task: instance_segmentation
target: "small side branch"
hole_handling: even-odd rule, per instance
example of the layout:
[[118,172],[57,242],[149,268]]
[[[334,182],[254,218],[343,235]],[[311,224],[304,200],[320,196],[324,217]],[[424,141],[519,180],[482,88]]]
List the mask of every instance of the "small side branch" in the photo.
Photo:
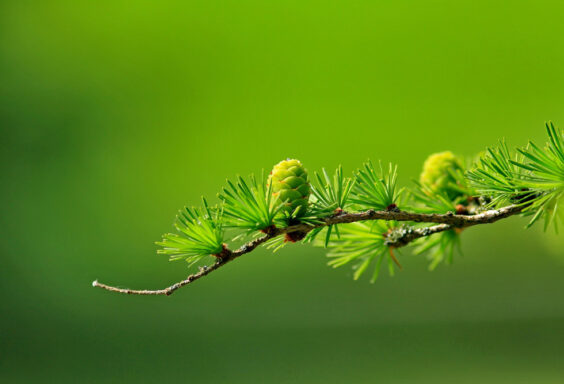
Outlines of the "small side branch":
[[[468,216],[460,215],[454,215],[450,216],[453,220],[452,224],[444,223],[428,227],[418,228],[411,227],[403,228],[399,228],[395,235],[387,239],[386,245],[397,248],[405,246],[417,239],[453,229],[458,228],[465,228],[476,225],[483,224],[489,224],[516,214],[521,212],[523,207],[514,205],[495,210],[491,210],[478,214]],[[431,215],[434,216],[446,216],[444,215]]]
[[399,211],[377,211],[371,210],[360,212],[343,212],[326,218],[323,223],[313,226],[301,224],[284,228],[275,228],[265,235],[245,244],[238,249],[233,251],[226,248],[216,263],[206,268],[201,268],[199,272],[190,275],[185,279],[161,290],[136,290],[120,288],[104,284],[95,280],[91,285],[113,292],[138,295],[170,295],[178,289],[195,281],[218,269],[234,259],[251,252],[260,245],[271,239],[284,234],[299,232],[306,234],[315,228],[323,227],[335,224],[342,224],[372,220],[381,220],[407,222],[432,223],[439,224],[434,226],[419,228],[407,227],[397,236],[387,242],[388,247],[402,247],[419,238],[456,228],[463,228],[481,224],[488,224],[520,213],[523,207],[513,205],[495,210],[490,210],[475,215],[439,214],[429,214]]
[[420,228],[410,227],[412,226],[405,227],[401,227],[393,230],[391,234],[387,236],[385,243],[388,247],[397,248],[403,247],[416,240],[417,239],[430,236],[434,234],[450,230],[457,227],[447,224],[440,224],[432,226]]

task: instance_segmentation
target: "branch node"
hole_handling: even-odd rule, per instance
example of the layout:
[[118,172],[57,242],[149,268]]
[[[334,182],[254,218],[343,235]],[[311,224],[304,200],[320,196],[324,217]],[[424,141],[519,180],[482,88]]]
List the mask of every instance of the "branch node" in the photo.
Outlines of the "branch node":
[[229,258],[232,254],[232,251],[228,249],[227,243],[226,245],[224,242],[222,251],[218,253],[213,255],[214,256],[220,260],[224,260]]

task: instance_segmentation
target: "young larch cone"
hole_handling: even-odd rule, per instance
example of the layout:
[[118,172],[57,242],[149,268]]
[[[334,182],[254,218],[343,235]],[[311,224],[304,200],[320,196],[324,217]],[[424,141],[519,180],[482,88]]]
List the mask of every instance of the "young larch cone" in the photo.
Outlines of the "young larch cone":
[[279,201],[283,204],[283,210],[289,215],[298,209],[296,217],[302,216],[306,212],[310,194],[310,186],[307,172],[299,160],[293,159],[288,159],[282,161],[274,166],[269,178],[269,182],[271,185],[271,189],[273,196],[278,197]]
[[432,190],[436,192],[445,192],[453,200],[461,194],[458,190],[454,189],[449,186],[451,184],[456,184],[456,179],[451,175],[451,171],[455,172],[463,169],[459,159],[450,151],[446,151],[444,152],[436,153],[429,156],[424,163],[423,170],[420,176],[420,183],[427,186]]

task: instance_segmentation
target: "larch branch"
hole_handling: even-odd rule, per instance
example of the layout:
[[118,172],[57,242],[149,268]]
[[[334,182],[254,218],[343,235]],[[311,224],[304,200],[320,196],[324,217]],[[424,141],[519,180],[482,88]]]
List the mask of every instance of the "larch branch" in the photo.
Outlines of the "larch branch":
[[104,284],[95,280],[92,285],[109,291],[126,294],[145,295],[170,295],[178,289],[195,281],[218,269],[234,259],[251,252],[260,245],[271,239],[284,234],[300,232],[306,234],[314,229],[331,225],[373,220],[380,220],[404,222],[433,223],[438,225],[417,228],[412,226],[401,228],[399,234],[386,242],[386,246],[398,248],[406,245],[417,239],[456,228],[464,228],[476,225],[493,223],[521,212],[524,206],[512,205],[495,210],[490,210],[472,215],[463,215],[450,213],[444,214],[433,214],[409,212],[396,210],[382,211],[369,210],[361,212],[342,212],[326,218],[321,223],[314,226],[303,224],[296,225],[285,228],[274,228],[264,235],[245,244],[236,250],[225,249],[214,264],[209,267],[201,268],[199,272],[190,275],[185,279],[163,289],[157,290],[136,290],[121,288]]

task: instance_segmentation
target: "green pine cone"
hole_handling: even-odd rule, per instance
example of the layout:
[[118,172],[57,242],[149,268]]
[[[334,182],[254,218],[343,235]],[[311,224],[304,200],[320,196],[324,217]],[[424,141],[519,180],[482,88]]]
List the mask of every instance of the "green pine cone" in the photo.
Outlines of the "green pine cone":
[[273,196],[278,197],[280,202],[284,203],[283,211],[289,215],[299,208],[296,213],[296,217],[303,216],[306,212],[310,194],[310,185],[308,181],[308,173],[299,160],[293,159],[288,159],[281,162],[274,166],[269,178],[269,182],[272,186],[272,192]]
[[446,151],[444,152],[436,153],[429,156],[424,163],[423,170],[420,176],[420,183],[427,186],[432,190],[436,192],[444,192],[453,200],[462,194],[460,192],[448,186],[452,183],[456,184],[456,180],[449,172],[463,169],[459,160],[451,151]]

